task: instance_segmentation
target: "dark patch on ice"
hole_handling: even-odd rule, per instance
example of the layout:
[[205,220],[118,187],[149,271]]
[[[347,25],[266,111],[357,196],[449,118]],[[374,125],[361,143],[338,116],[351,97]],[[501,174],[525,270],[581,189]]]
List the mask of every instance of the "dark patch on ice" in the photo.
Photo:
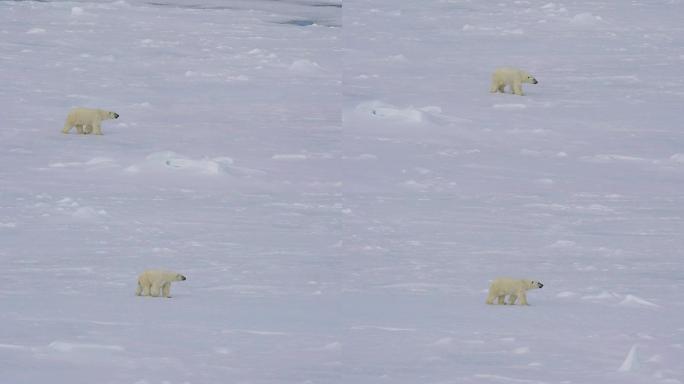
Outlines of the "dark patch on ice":
[[311,6],[316,7],[331,7],[342,8],[342,3],[314,3],[316,4],[311,4]]
[[153,2],[147,2],[148,6],[149,5],[164,7],[168,7],[186,9],[211,10],[236,10],[240,8],[220,5],[189,4],[176,4],[161,2],[157,2],[151,1]]
[[332,1],[327,2],[323,1],[312,2],[304,0],[305,1],[299,0],[301,1],[293,0],[266,0],[264,1],[289,3],[299,5],[305,6],[320,7],[329,7],[342,8],[342,2]]
[[315,25],[329,27],[338,28],[342,26],[330,21],[319,20],[305,19],[293,19],[289,20],[276,22],[277,24],[290,25],[301,27],[306,27]]
[[[243,10],[260,9],[267,10],[272,8],[272,3],[280,3],[303,7],[330,8],[342,8],[342,3],[338,1],[334,2],[327,2],[323,0],[313,1],[315,2],[292,0],[251,0],[251,2],[238,2],[225,5],[220,1],[198,1],[194,0],[188,1],[184,0],[178,1],[150,0],[152,1],[144,1],[147,5],[159,7],[209,11],[232,10]],[[307,14],[312,12],[299,12],[299,18],[278,22],[275,23],[302,27],[306,27],[316,25],[339,28],[341,24],[336,16],[338,15],[339,11],[324,12],[327,14],[332,12],[336,15],[323,16],[320,20],[316,19],[309,19]],[[314,13],[323,13],[321,10]]]
[[299,26],[310,26],[318,23],[312,20],[288,20],[290,21],[281,22],[281,24],[285,24]]
[[[225,10],[229,9],[233,10],[246,9],[250,8],[243,5],[242,7],[233,5],[232,6],[222,5],[216,5],[216,2],[212,1],[215,4],[199,3],[185,3],[157,1],[148,1],[147,5],[178,8],[189,9],[212,10]],[[317,7],[325,7],[342,8],[342,2],[317,2],[311,3],[304,1],[262,0],[263,3],[276,2],[288,3],[294,5]],[[37,0],[40,1],[51,1],[49,0]],[[258,5],[258,0],[254,2]]]

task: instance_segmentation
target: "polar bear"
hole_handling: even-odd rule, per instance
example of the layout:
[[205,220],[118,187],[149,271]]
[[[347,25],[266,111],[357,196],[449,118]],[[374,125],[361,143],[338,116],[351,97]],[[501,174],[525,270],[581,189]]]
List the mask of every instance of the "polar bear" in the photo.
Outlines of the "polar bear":
[[170,298],[170,286],[172,281],[182,281],[186,280],[186,277],[175,272],[159,270],[146,270],[138,277],[138,284],[136,292],[136,295],[141,296],[148,296],[159,297],[161,292],[163,297]]
[[497,68],[492,75],[491,82],[490,92],[493,93],[499,92],[504,93],[505,86],[509,86],[513,94],[523,96],[522,83],[537,84],[538,82],[534,77],[527,72],[519,69],[508,67],[503,67],[501,68]]
[[526,290],[533,289],[542,288],[543,284],[540,282],[532,280],[508,278],[497,278],[490,284],[489,293],[486,302],[488,304],[493,304],[495,298],[498,298],[498,304],[506,304],[504,300],[506,295],[508,295],[509,299],[507,304],[511,305],[515,304],[516,300],[520,297],[520,305],[529,305],[526,296]]
[[62,132],[66,134],[75,126],[78,133],[81,134],[85,134],[94,133],[98,135],[102,135],[101,126],[100,128],[101,121],[111,119],[117,119],[119,114],[112,112],[99,109],[75,108],[70,111],[65,122]]

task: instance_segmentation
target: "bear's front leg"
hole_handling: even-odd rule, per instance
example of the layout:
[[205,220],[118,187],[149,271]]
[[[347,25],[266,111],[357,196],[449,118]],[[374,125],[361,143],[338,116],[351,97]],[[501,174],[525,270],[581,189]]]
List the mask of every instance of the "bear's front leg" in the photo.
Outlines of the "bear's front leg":
[[169,298],[170,298],[170,287],[171,285],[169,281],[162,286],[162,293],[164,297]]
[[517,82],[514,82],[512,86],[513,93],[517,95],[522,96],[524,95],[522,90],[522,86],[521,83]]
[[92,127],[93,128],[92,131],[95,135],[103,135],[101,128],[99,123],[95,124],[93,124]]
[[518,297],[518,296],[514,294],[510,294],[509,297],[508,304],[510,305],[514,305]]
[[526,298],[526,293],[523,291],[522,290],[519,294],[520,298],[520,305],[529,305]]

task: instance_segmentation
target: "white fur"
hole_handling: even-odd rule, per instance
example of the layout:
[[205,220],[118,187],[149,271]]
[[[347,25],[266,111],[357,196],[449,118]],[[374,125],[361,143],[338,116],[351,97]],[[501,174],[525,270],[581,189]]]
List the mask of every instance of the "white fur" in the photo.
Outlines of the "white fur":
[[102,120],[115,119],[119,117],[117,113],[99,109],[75,108],[70,111],[65,122],[62,133],[68,133],[74,125],[78,133],[81,134],[86,134],[93,133],[102,136],[101,125]]
[[168,298],[170,297],[170,286],[172,281],[181,281],[186,280],[186,277],[175,272],[159,270],[146,270],[138,277],[138,284],[136,292],[136,295],[141,296],[150,296],[157,297],[161,295]]
[[490,92],[494,93],[499,92],[504,93],[505,87],[509,86],[513,94],[523,96],[522,83],[537,84],[537,80],[527,72],[519,69],[507,67],[503,67],[495,70],[492,76]]
[[532,280],[508,278],[497,278],[491,283],[488,296],[486,302],[488,304],[493,304],[494,299],[498,298],[498,304],[502,305],[507,303],[505,301],[505,296],[509,295],[508,304],[511,305],[515,304],[516,300],[520,298],[520,305],[528,305],[526,294],[526,290],[540,288],[544,285],[539,282]]

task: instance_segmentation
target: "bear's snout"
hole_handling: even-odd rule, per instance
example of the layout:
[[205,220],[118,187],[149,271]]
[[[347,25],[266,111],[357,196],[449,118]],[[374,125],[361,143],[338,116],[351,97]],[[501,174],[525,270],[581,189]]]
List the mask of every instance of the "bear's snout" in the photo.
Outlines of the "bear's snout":
[[186,277],[182,275],[181,274],[181,279],[182,281],[186,280]]
[[543,284],[539,282],[538,284],[538,288],[542,288],[543,286]]
[[114,114],[114,119],[118,119],[119,115],[120,114],[114,113],[113,116]]
[[532,84],[536,84],[539,82],[535,79],[534,78]]

